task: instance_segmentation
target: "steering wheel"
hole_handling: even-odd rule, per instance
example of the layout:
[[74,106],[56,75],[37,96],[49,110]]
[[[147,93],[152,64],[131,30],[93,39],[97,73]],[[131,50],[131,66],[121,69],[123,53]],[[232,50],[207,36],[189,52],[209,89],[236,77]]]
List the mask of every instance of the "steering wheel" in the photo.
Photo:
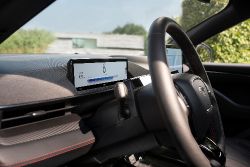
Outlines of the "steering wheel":
[[[176,22],[169,18],[161,17],[154,21],[150,27],[148,48],[149,52],[148,58],[153,90],[160,108],[161,115],[165,121],[164,125],[170,133],[179,153],[188,165],[198,167],[224,166],[226,159],[224,153],[225,148],[224,139],[224,133],[219,111],[214,93],[207,75],[196,51],[191,41],[187,35]],[[169,34],[181,49],[184,57],[190,69],[188,72],[176,75],[173,78],[168,67],[166,56],[165,37],[166,32]],[[190,114],[183,111],[183,108],[180,103],[180,96],[184,103]]]

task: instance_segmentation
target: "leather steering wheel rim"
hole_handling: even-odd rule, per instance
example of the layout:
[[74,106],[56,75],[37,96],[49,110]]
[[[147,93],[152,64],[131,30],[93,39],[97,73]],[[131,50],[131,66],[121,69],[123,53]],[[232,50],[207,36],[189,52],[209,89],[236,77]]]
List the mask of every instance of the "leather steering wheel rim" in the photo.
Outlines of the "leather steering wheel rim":
[[[193,135],[190,129],[189,123],[186,118],[179,103],[175,87],[170,71],[168,67],[166,58],[165,37],[166,32],[169,33],[181,49],[183,53],[186,57],[189,63],[192,68],[192,72],[202,78],[202,79],[207,85],[210,89],[214,97],[214,94],[210,82],[207,76],[203,66],[195,49],[191,41],[184,31],[180,27],[176,22],[169,18],[161,17],[154,21],[150,27],[148,48],[149,50],[148,58],[149,62],[149,66],[152,82],[153,89],[157,99],[159,105],[161,109],[161,114],[165,122],[165,126],[168,130],[172,137],[172,138],[176,145],[177,149],[188,165],[198,167],[210,167],[211,163],[205,155],[200,148]],[[217,112],[216,119],[218,126],[218,134],[219,134],[217,143],[222,150],[224,150],[224,133],[220,117],[219,112]],[[215,97],[213,103],[216,110],[219,111]]]

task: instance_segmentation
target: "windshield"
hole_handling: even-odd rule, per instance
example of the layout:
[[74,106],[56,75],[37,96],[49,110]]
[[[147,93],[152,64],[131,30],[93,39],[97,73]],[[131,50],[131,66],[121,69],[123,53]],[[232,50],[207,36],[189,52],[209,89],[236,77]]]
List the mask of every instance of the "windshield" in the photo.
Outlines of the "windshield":
[[100,55],[124,55],[143,56],[147,54],[147,34],[151,23],[158,17],[165,16],[172,18],[182,25],[186,30],[199,23],[208,17],[221,10],[227,3],[225,0],[213,1],[209,4],[205,4],[195,0],[108,0],[104,1],[96,0],[88,0],[84,1],[80,0],[58,0],[50,6],[21,28],[7,40],[0,45],[0,53],[72,53]]

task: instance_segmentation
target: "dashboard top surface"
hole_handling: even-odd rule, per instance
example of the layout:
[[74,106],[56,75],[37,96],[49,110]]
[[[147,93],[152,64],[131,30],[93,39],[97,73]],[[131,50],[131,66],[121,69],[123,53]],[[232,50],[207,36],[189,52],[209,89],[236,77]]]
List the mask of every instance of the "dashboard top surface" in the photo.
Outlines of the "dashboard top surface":
[[[74,86],[67,77],[67,64],[70,59],[76,59],[87,58],[91,59],[96,58],[112,58],[107,56],[81,55],[76,54],[74,55],[65,55],[61,54],[57,55],[50,55],[46,54],[44,55],[1,55],[0,60],[0,106],[4,106],[20,104],[43,101],[58,99],[77,96],[85,94],[93,93],[104,90],[109,88],[103,87],[98,89],[94,89],[82,91],[77,91]],[[128,71],[130,75],[130,78],[148,74],[149,73],[145,66],[147,66],[145,62],[146,58],[130,57],[128,60]]]

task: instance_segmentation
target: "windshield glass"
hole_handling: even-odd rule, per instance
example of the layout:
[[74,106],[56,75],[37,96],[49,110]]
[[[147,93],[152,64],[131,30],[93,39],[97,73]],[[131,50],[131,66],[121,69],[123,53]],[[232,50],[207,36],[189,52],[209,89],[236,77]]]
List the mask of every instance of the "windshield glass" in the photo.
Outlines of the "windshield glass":
[[224,0],[212,0],[210,4],[205,4],[195,0],[108,0],[104,1],[96,0],[81,1],[83,0],[58,0],[50,6],[25,25],[4,42],[0,46],[0,53],[72,53],[100,55],[127,55],[142,56],[147,54],[147,34],[151,23],[158,17],[165,16],[172,18],[182,25],[186,30],[199,23],[208,17],[221,10],[228,3]]

